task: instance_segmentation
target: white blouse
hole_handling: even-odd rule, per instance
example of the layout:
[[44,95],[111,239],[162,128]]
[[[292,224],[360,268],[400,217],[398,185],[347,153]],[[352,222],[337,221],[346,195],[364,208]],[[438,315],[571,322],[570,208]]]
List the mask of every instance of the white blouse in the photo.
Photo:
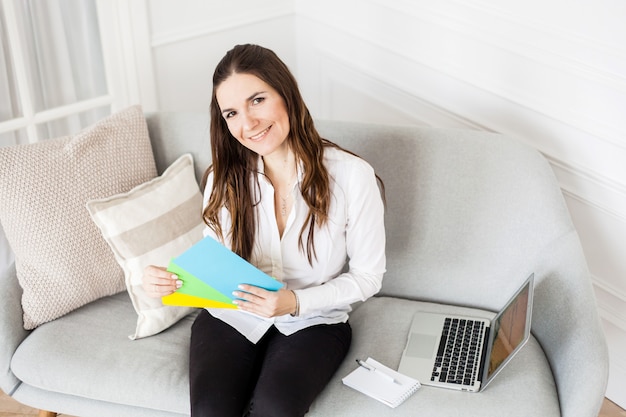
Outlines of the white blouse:
[[[331,184],[331,201],[327,223],[315,231],[315,255],[312,265],[308,262],[307,254],[299,249],[300,230],[308,213],[308,208],[298,188],[303,176],[302,167],[298,168],[298,178],[293,191],[294,203],[281,239],[277,226],[274,207],[274,188],[264,174],[263,160],[259,157],[259,171],[260,203],[256,207],[257,231],[251,261],[257,268],[284,283],[287,289],[296,291],[300,304],[300,314],[296,318],[288,314],[278,317],[266,318],[240,310],[220,309],[207,309],[211,314],[232,326],[255,344],[273,324],[284,335],[289,335],[308,326],[346,322],[353,302],[366,300],[380,290],[386,265],[385,248],[384,207],[373,169],[366,161],[335,148],[324,147],[324,163],[329,173]],[[231,222],[228,210],[223,208],[220,217],[222,228],[225,232],[230,230]],[[204,206],[208,202],[212,185],[212,174],[208,179],[204,195]],[[231,248],[231,238],[228,234],[222,243]],[[204,234],[217,238],[212,230],[206,226]],[[304,232],[305,248],[307,232]],[[349,267],[344,273],[346,261]]]

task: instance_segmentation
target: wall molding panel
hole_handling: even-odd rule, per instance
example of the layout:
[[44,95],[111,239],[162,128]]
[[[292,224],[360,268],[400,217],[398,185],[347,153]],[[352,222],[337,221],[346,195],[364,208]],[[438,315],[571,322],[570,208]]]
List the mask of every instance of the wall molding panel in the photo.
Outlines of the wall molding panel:
[[[335,83],[348,86],[365,94],[385,105],[390,110],[403,114],[405,118],[412,121],[416,124],[431,126],[441,126],[479,130],[489,130],[488,128],[433,103],[423,98],[410,93],[391,84],[386,80],[373,76],[365,71],[358,69],[342,59],[338,57],[323,51],[317,51],[322,56],[321,63],[324,69],[324,74],[321,83]],[[323,100],[325,108],[333,109],[335,97],[331,94],[325,94]]]
[[[466,128],[489,131],[493,130],[479,123],[450,111],[427,100],[392,85],[386,80],[381,79],[355,67],[341,58],[319,50],[317,55],[321,57],[321,65],[325,70],[319,81],[324,86],[320,89],[325,111],[324,117],[332,117],[332,109],[336,98],[325,84],[332,82],[348,86],[384,104],[395,111],[401,113],[416,124],[433,126]],[[617,182],[584,167],[569,163],[549,154],[545,154],[551,165],[564,192],[590,206],[603,211],[607,214],[613,216],[626,223],[626,187]]]
[[[320,50],[350,50],[350,60],[359,69],[381,79],[388,78],[391,85],[411,90],[415,94],[442,107],[454,106],[453,112],[493,130],[505,132],[512,129],[519,134],[519,129],[526,129],[524,136],[533,140],[533,144],[547,154],[557,156],[564,147],[579,153],[570,157],[572,161],[592,171],[596,174],[614,181],[626,182],[626,170],[623,163],[626,158],[626,146],[623,139],[626,135],[626,119],[620,116],[613,118],[624,125],[623,129],[612,124],[612,119],[600,120],[574,108],[568,104],[581,98],[561,97],[561,90],[579,91],[579,95],[589,99],[593,97],[579,88],[598,90],[592,85],[587,86],[579,79],[564,79],[563,74],[546,66],[532,65],[507,51],[485,49],[485,45],[464,42],[471,53],[476,56],[476,61],[488,62],[488,57],[504,64],[497,70],[506,74],[530,74],[534,77],[529,82],[536,84],[547,84],[545,88],[536,88],[534,93],[529,92],[517,81],[527,75],[511,79],[497,79],[480,73],[494,70],[483,71],[481,64],[460,65],[449,58],[431,57],[438,54],[435,47],[427,46],[425,51],[413,52],[410,44],[401,40],[390,45],[384,46],[384,40],[376,39],[376,33],[355,34],[355,28],[346,27],[336,28],[331,19],[329,28],[320,29],[321,33],[332,32],[332,40],[316,39]],[[461,42],[459,35],[451,35],[438,29],[428,35],[456,44]],[[387,65],[368,63],[371,56],[376,56]],[[476,103],[480,103],[487,114],[476,114]],[[626,94],[613,100],[626,106]],[[619,105],[610,106],[610,112],[617,113]],[[409,35],[426,37],[423,31]],[[392,19],[395,15],[388,17],[379,17],[382,21]],[[595,114],[607,114],[599,109],[595,109]],[[333,41],[346,47],[332,46]],[[321,25],[315,19],[311,25]]]
[[620,221],[626,223],[626,187],[621,184],[604,177],[600,176],[589,170],[566,163],[554,157],[547,156],[554,171],[564,192],[571,197],[578,199],[582,202],[609,215],[616,217]]
[[[612,38],[593,36],[583,30],[577,25],[568,29],[563,28],[559,23],[571,17],[570,11],[561,9],[562,4],[570,4],[572,2],[552,3],[562,19],[558,20],[551,16],[549,11],[541,15],[536,14],[537,5],[546,12],[546,2],[537,2],[530,8],[523,7],[524,13],[519,13],[520,9],[511,8],[511,2],[491,2],[483,0],[469,0],[465,1],[451,0],[458,7],[467,6],[496,18],[505,20],[527,28],[533,32],[528,35],[533,36],[537,33],[544,33],[562,42],[574,44],[573,50],[580,51],[580,46],[600,51],[616,58],[626,58],[626,48],[622,42]],[[610,14],[615,21],[619,21],[620,27],[622,18],[620,11],[610,7],[610,2],[601,0],[590,9],[592,13],[604,10]],[[600,16],[584,15],[586,19]],[[562,52],[564,48],[561,44],[557,51]],[[608,22],[600,20],[599,25],[604,25]],[[539,16],[544,16],[544,21],[539,20]],[[595,66],[592,62],[584,65]],[[622,11],[626,11],[626,7],[622,5]],[[621,32],[626,33],[622,26]]]
[[156,34],[152,37],[151,46],[154,48],[165,46],[181,42],[185,42],[200,37],[209,36],[214,34],[248,26],[254,24],[266,22],[274,19],[286,17],[293,15],[293,11],[280,8],[267,8],[258,13],[253,16],[239,15],[232,16],[230,19],[225,19],[216,25],[210,24],[204,24]]
[[625,407],[624,381],[626,380],[626,357],[623,352],[626,351],[626,332],[606,319],[603,324],[609,347],[610,368],[608,386],[606,396],[618,404],[623,408]]
[[[592,136],[569,123],[564,123],[533,107],[531,103],[522,103],[481,86],[438,71],[430,66],[374,44],[362,39],[354,39],[351,35],[333,31],[332,40],[325,41],[322,36],[317,40],[323,44],[316,47],[325,52],[327,62],[323,68],[335,68],[334,62],[343,62],[339,65],[349,66],[354,74],[360,73],[392,89],[403,90],[417,99],[430,103],[440,109],[465,120],[474,128],[497,131],[515,136],[533,145],[552,160],[560,161],[562,150],[569,148],[569,167],[575,167],[609,188],[618,186],[620,178],[626,182],[626,169],[623,162],[626,158],[626,149],[622,146],[616,146],[600,137]],[[325,42],[352,46],[352,53],[348,60],[325,50]],[[377,65],[370,65],[367,60],[369,55],[375,55],[387,65],[379,69]],[[345,82],[356,82],[352,74]],[[327,74],[318,78],[322,82]],[[572,147],[572,142],[581,145]]]
[[159,111],[193,111],[208,112],[211,95],[211,77],[218,62],[235,44],[256,43],[269,47],[278,53],[288,65],[295,63],[294,5],[292,0],[269,0],[262,2],[251,0],[239,0],[235,8],[231,3],[217,2],[207,2],[203,0],[182,0],[175,2],[167,0],[152,0],[147,2],[150,33],[148,49],[153,58],[159,105]]
[[599,306],[600,315],[603,319],[608,321],[626,333],[626,291],[614,287],[609,283],[604,280],[594,276],[594,286],[598,300],[603,302]]
[[[435,22],[448,30],[455,31],[471,36],[485,43],[489,43],[527,58],[589,80],[603,83],[610,88],[626,92],[626,76],[615,69],[623,69],[626,64],[626,49],[620,44],[611,45],[583,36],[579,32],[566,32],[553,25],[545,25],[529,20],[535,17],[528,13],[522,20],[521,16],[506,9],[507,3],[499,7],[475,0],[462,1],[452,0],[437,2],[417,2],[409,0],[397,0],[393,2],[386,2],[382,0],[373,0],[378,6],[385,7],[403,14],[407,14],[426,23]],[[605,57],[602,61],[606,66],[597,65],[588,59],[601,53]],[[605,55],[610,56],[608,61]]]

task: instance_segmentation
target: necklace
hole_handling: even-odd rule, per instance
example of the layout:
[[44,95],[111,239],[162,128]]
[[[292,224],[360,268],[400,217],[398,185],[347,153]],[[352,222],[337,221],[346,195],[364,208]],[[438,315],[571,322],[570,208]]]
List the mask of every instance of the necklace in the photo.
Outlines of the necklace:
[[281,200],[281,214],[283,218],[287,216],[287,201],[291,195],[291,193],[284,197],[280,195],[279,196]]
[[281,205],[280,207],[281,215],[284,219],[287,215],[287,207],[289,198],[292,196],[293,192],[293,185],[292,185],[295,180],[295,175],[289,183],[288,182],[287,188],[291,191],[285,196],[278,194],[280,199],[281,199]]

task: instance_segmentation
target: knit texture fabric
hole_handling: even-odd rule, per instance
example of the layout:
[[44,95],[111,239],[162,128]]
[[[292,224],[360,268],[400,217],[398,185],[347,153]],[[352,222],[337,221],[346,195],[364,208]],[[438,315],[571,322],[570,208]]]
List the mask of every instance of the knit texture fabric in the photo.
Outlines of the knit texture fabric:
[[85,205],[87,201],[124,192],[156,176],[156,168],[142,108],[134,106],[106,118],[75,135],[36,143],[0,149],[0,220],[9,243],[14,251],[18,280],[23,290],[22,303],[25,329],[31,329],[57,318],[96,299],[125,290],[123,272],[110,249],[91,219]]

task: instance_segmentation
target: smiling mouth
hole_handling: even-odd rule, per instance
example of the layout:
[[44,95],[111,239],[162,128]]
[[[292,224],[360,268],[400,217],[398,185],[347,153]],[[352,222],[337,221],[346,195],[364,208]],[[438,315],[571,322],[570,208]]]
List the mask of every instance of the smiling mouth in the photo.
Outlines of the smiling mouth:
[[261,139],[268,133],[272,126],[269,126],[269,127],[265,129],[259,133],[253,136],[250,136],[249,139],[255,141],[257,141]]

